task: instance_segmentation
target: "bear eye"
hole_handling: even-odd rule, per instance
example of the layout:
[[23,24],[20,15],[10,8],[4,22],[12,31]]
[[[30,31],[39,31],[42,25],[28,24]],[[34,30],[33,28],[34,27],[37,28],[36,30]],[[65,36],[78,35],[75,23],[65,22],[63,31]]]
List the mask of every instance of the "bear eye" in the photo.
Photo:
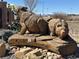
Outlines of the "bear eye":
[[67,24],[65,27],[68,28]]
[[60,24],[58,25],[57,26],[57,27],[61,27],[63,25]]

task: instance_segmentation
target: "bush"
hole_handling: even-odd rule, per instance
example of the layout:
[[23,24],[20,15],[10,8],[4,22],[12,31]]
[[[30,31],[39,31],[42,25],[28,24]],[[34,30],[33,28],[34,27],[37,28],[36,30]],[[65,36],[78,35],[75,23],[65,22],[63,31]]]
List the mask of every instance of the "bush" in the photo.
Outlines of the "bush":
[[7,42],[9,37],[14,34],[12,33],[14,32],[8,31],[4,33],[3,36],[3,40]]
[[62,19],[67,20],[68,18],[67,14],[63,13],[54,13],[53,18],[58,18]]
[[8,28],[9,29],[14,31],[18,31],[16,32],[20,31],[20,25],[18,20],[16,20],[12,22],[13,23],[9,25]]

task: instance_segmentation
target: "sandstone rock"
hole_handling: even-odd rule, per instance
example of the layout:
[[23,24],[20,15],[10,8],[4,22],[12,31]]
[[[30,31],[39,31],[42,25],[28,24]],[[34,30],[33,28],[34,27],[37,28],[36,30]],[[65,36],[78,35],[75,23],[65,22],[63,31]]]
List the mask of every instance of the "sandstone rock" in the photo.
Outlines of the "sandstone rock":
[[6,47],[4,43],[0,43],[0,57],[3,57],[5,55],[6,51]]
[[29,48],[21,48],[20,50],[15,52],[15,54],[14,54],[17,59],[23,59],[24,57],[23,56],[27,53],[33,49]]
[[44,50],[40,48],[35,48],[29,47],[23,46],[25,47],[21,47],[20,50],[16,51],[14,55],[16,58],[17,59],[59,59],[57,58],[62,59],[63,57],[62,56],[55,53],[49,51],[45,49],[46,50]]
[[43,53],[37,48],[32,51],[26,54],[25,57],[26,59],[28,57],[30,59],[42,59],[43,57]]
[[47,52],[47,56],[51,56],[52,53],[51,52]]
[[32,49],[28,47],[29,48],[21,48],[19,52],[18,50],[15,54],[15,57],[18,59],[38,59],[40,57],[37,57],[42,55],[42,54],[39,50],[38,48],[34,49]]
[[10,53],[15,53],[15,52],[20,50],[20,48],[18,47],[12,47]]
[[52,52],[49,52],[49,51],[37,48],[35,49],[34,50],[29,52],[25,55],[23,59],[62,59],[63,57],[62,56]]
[[39,59],[39,57],[38,57],[34,54],[29,54],[25,57],[23,58],[26,59],[26,58],[29,59]]

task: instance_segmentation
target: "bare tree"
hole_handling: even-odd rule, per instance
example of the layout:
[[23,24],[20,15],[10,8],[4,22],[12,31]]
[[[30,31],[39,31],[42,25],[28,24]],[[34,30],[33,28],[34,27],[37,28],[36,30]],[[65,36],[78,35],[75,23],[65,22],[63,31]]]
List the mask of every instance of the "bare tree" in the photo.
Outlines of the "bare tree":
[[24,0],[25,6],[27,6],[30,11],[31,11],[36,7],[37,1],[38,0]]
[[2,1],[4,0],[0,0]]

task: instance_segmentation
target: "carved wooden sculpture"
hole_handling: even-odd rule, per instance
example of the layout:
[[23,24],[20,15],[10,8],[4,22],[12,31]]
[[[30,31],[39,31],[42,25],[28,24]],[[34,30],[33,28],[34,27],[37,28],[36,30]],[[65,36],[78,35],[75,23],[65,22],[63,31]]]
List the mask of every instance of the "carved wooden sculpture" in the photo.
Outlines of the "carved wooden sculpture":
[[[67,55],[76,51],[75,50],[76,50],[77,46],[76,42],[70,37],[68,33],[69,33],[69,28],[68,28],[68,25],[66,21],[61,19],[53,19],[49,21],[48,26],[49,26],[49,31],[50,31],[50,34],[51,36],[56,36],[57,38],[54,39],[55,39],[49,42],[49,43],[51,43],[51,46],[53,47],[54,45],[55,49],[52,48],[53,50],[55,50],[54,52],[59,52],[60,54]],[[54,42],[54,40],[58,41],[58,42],[60,42],[60,43],[56,43],[56,42]],[[53,42],[54,42],[54,43]],[[63,43],[62,43],[63,42]],[[54,44],[55,43],[55,44]]]
[[[39,47],[45,49],[47,49],[56,53],[64,55],[68,55],[74,53],[77,47],[77,45],[75,41],[70,37],[68,33],[69,33],[69,31],[68,24],[63,20],[58,18],[58,19],[53,18],[47,22],[43,19],[41,18],[43,17],[38,16],[35,14],[26,10],[25,11],[25,7],[24,9],[19,9],[19,12],[17,12],[21,14],[19,14],[20,18],[20,23],[22,27],[20,32],[18,33],[20,34],[16,34],[10,37],[8,41],[10,45],[15,45],[15,46],[19,45],[23,45],[30,46]],[[47,35],[36,35],[39,34],[47,34],[48,32],[48,28],[49,30],[50,35],[45,36]],[[26,35],[18,35],[21,34],[25,34],[25,33],[27,29],[30,33]],[[34,35],[31,35],[32,34]]]
[[18,14],[20,18],[20,21],[21,29],[19,33],[20,34],[25,34],[25,33],[27,30],[31,33],[35,33],[46,34],[48,30],[48,26],[46,21],[40,16],[37,15],[30,11],[29,11],[23,7],[24,8],[19,8],[18,10]]

